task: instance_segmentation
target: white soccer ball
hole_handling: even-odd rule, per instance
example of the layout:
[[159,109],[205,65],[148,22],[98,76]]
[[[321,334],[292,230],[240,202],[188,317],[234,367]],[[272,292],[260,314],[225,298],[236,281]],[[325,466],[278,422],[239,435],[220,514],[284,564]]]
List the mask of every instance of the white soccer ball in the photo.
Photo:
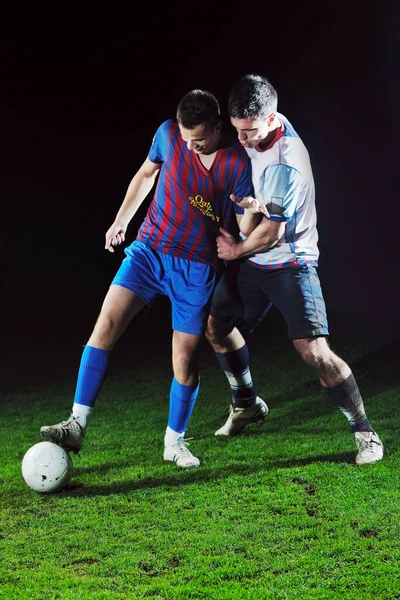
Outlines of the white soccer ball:
[[69,453],[61,447],[53,443],[47,441],[43,441],[36,444],[27,451],[22,462],[22,475],[26,483],[34,490],[38,492],[51,493],[59,491],[70,481],[73,471],[73,464]]

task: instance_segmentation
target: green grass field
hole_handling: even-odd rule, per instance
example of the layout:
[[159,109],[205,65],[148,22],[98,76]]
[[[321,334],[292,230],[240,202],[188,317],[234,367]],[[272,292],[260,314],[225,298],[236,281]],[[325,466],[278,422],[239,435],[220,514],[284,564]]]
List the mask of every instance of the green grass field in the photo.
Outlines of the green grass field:
[[200,468],[188,472],[162,460],[171,375],[169,327],[160,335],[135,342],[132,329],[116,349],[80,455],[73,455],[74,473],[68,488],[55,495],[37,494],[26,485],[21,476],[21,460],[30,446],[39,441],[39,426],[67,418],[72,402],[81,338],[71,334],[75,344],[67,345],[62,359],[46,345],[25,342],[25,355],[10,357],[2,396],[0,486],[1,499],[0,566],[0,597],[8,599],[147,599],[266,600],[295,599],[394,600],[400,598],[399,385],[397,344],[330,339],[332,347],[353,367],[370,419],[385,444],[384,461],[364,467],[354,465],[355,445],[345,418],[322,395],[316,377],[299,359],[284,335],[269,336],[266,324],[249,341],[252,371],[259,393],[271,407],[266,424],[253,424],[233,440],[216,438],[213,433],[225,420],[229,404],[229,389],[224,375],[206,345],[202,357],[200,394],[187,433],[191,451],[202,460]]

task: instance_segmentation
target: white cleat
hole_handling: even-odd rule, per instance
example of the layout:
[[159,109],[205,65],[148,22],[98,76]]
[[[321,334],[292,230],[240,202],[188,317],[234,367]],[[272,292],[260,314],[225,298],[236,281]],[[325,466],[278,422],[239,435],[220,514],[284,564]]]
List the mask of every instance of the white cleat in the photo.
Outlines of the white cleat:
[[69,420],[50,426],[45,426],[41,427],[40,432],[42,439],[49,441],[58,445],[69,451],[73,451],[74,453],[78,453],[82,446],[85,435],[85,431],[79,423],[79,418],[75,418],[71,417]]
[[199,459],[191,454],[187,447],[188,445],[187,440],[186,442],[183,437],[179,438],[175,444],[167,445],[164,450],[164,460],[174,462],[180,467],[185,468],[192,468],[199,467],[200,463]]
[[356,431],[355,436],[355,440],[357,445],[358,451],[355,462],[360,465],[375,463],[383,458],[383,445],[377,434],[374,432],[370,432],[368,439],[362,434]]
[[265,420],[269,411],[266,403],[259,397],[257,397],[255,403],[251,406],[247,408],[234,408],[231,404],[230,409],[230,413],[227,420],[223,426],[215,432],[215,436],[234,436],[241,432],[248,424]]

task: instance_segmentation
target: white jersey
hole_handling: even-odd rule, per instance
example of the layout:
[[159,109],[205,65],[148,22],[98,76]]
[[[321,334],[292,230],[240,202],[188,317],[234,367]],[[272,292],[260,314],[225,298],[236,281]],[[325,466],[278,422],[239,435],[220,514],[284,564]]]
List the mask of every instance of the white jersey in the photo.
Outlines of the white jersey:
[[303,264],[318,265],[319,250],[317,245],[318,237],[316,226],[315,190],[314,181],[308,151],[289,121],[282,114],[276,113],[283,126],[283,131],[278,134],[271,146],[263,151],[255,148],[245,148],[251,160],[253,184],[256,198],[266,205],[271,220],[286,222],[285,233],[273,247],[266,251],[251,256],[247,259],[255,266],[266,269],[273,269]]

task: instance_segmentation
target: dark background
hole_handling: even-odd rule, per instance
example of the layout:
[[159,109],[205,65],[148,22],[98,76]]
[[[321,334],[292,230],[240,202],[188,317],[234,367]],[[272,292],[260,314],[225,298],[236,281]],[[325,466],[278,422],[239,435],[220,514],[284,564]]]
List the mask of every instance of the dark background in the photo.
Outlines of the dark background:
[[[219,99],[225,113],[230,86],[246,72],[258,72],[269,77],[279,93],[279,110],[291,121],[309,149],[316,183],[321,279],[333,330],[342,332],[347,326],[358,326],[365,335],[397,334],[398,281],[398,163],[396,143],[399,131],[397,112],[400,100],[399,49],[400,10],[394,3],[334,2],[283,3],[281,7],[267,3],[185,3],[171,2],[140,7],[140,13],[106,6],[91,13],[65,6],[39,14],[37,8],[3,15],[1,45],[1,112],[2,212],[1,225],[3,349],[11,362],[36,359],[35,347],[48,344],[56,351],[69,341],[76,348],[87,339],[111,279],[124,255],[121,248],[113,256],[104,250],[104,234],[112,222],[132,177],[145,158],[159,122],[174,116],[177,103],[188,90],[199,87],[211,90]],[[168,311],[154,307],[145,320],[146,328],[170,327]],[[128,242],[133,240],[143,214],[139,213],[128,229]]]

